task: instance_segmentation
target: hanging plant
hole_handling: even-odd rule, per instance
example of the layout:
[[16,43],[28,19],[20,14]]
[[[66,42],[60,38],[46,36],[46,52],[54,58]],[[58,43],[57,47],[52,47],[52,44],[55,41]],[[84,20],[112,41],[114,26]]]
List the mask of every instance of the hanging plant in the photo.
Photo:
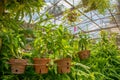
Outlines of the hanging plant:
[[65,12],[65,15],[63,19],[67,19],[68,22],[71,23],[78,21],[80,14],[80,12],[76,10],[70,10],[72,9],[68,10]]
[[81,14],[76,11],[77,10],[72,10],[74,11],[68,13],[67,15],[67,19],[71,22],[75,22],[77,20],[77,16],[78,18],[80,15]]
[[110,7],[110,0],[96,0],[98,1],[94,0],[82,0],[83,7],[87,9],[83,12],[88,12],[94,10],[98,10],[99,13],[103,14],[104,13],[106,9]]
[[[25,40],[23,36],[23,34],[15,33],[14,32],[9,30],[9,32],[3,32],[2,39],[4,40],[2,42],[3,46],[2,47],[6,49],[8,51],[9,51],[8,55],[10,56],[10,60],[8,56],[10,67],[11,65],[11,72],[14,74],[23,74],[25,70],[26,64],[27,66],[27,62],[28,60],[27,59],[23,59],[23,55],[24,57],[22,50],[23,49],[25,44],[24,40]],[[2,48],[1,51],[1,53],[4,53],[5,52]]]
[[[11,65],[11,69],[12,73],[17,74],[23,74],[25,70],[26,64],[27,66],[27,61],[29,60],[21,58],[23,57],[23,52],[21,51],[22,49],[23,46],[24,48],[24,43],[22,39],[23,39],[23,35],[20,34],[16,35],[14,35],[10,34],[10,37],[13,37],[15,38],[11,38],[12,42],[11,40],[12,43],[9,45],[7,46],[10,48],[12,56],[14,57],[10,59],[9,62]],[[17,36],[15,37],[13,36]],[[19,64],[19,65],[18,66],[18,64]]]
[[35,31],[36,38],[34,40],[33,45],[34,49],[33,47],[33,52],[32,56],[35,58],[33,58],[34,64],[35,72],[39,74],[43,74],[48,73],[49,68],[48,67],[50,66],[48,66],[50,62],[51,59],[49,57],[49,53],[53,51],[51,51],[52,46],[51,45],[48,49],[48,47],[53,40],[51,40],[51,36],[48,35],[51,35],[52,32],[50,32],[52,24],[49,24],[45,26],[44,27],[40,25],[39,24],[39,28],[40,28],[42,29],[38,29],[37,30],[38,26],[36,26]]
[[93,3],[89,6],[91,7],[89,7],[83,12],[88,12],[94,10],[98,9],[97,8],[96,3]]
[[82,60],[87,59],[90,57],[90,50],[88,50],[90,42],[90,38],[87,34],[83,33],[80,33],[79,35],[78,46],[79,50],[78,54],[80,59]]

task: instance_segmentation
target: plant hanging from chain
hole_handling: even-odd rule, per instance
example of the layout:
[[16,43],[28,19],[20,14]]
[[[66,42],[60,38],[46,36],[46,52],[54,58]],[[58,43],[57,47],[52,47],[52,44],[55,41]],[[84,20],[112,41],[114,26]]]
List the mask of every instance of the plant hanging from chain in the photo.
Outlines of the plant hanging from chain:
[[104,13],[106,9],[110,7],[110,0],[96,0],[98,1],[94,0],[82,0],[83,7],[87,9],[83,12],[88,12],[94,10],[98,10],[99,13],[103,14]]
[[75,22],[79,20],[80,20],[79,17],[81,15],[79,11],[74,9],[75,10],[68,9],[70,10],[66,10],[65,13],[65,15],[63,19],[66,20],[66,18],[68,22],[71,23]]

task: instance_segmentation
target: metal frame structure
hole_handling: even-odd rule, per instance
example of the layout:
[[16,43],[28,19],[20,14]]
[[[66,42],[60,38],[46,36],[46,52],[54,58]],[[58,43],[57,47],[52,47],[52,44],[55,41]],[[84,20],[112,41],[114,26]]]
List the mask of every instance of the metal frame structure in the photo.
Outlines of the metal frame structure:
[[[106,13],[104,14],[106,15],[102,15],[96,12],[97,11],[93,11],[86,13],[82,12],[80,9],[82,5],[81,4],[77,5],[74,5],[74,2],[79,0],[46,0],[46,2],[47,2],[51,3],[52,6],[48,8],[45,12],[51,10],[52,7],[53,9],[58,6],[59,3],[62,2],[63,2],[70,6],[72,8],[70,8],[71,10],[76,9],[80,12],[81,15],[82,13],[82,17],[86,18],[82,21],[77,23],[75,26],[79,27],[78,29],[81,31],[89,34],[93,32],[98,32],[102,30],[107,30],[111,32],[115,32],[114,31],[118,33],[119,35],[120,33],[120,27],[119,20],[116,19],[116,16],[120,16],[120,12],[119,14],[120,11],[116,12],[115,12],[110,9],[108,9]],[[55,18],[58,17],[62,16],[64,12],[64,11],[59,12],[61,13],[55,14],[54,15]],[[93,29],[90,29],[90,26],[93,26]],[[88,28],[87,30],[82,28],[85,27],[83,28],[87,27]],[[116,30],[112,31],[113,28],[117,30],[115,31]],[[115,9],[118,8],[117,6]],[[72,1],[73,3],[73,4],[71,3]],[[49,19],[44,19],[47,20]],[[66,24],[68,23],[63,23]],[[52,1],[52,4],[51,2]]]

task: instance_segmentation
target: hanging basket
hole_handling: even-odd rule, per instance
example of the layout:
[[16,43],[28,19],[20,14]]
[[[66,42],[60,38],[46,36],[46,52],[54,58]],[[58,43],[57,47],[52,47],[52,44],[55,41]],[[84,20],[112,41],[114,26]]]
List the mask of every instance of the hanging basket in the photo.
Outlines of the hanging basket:
[[71,62],[71,58],[62,58],[64,59],[56,60],[53,62],[57,63],[57,69],[58,73],[69,73],[70,72],[70,68],[71,64],[70,66]]
[[49,64],[50,60],[51,59],[45,58],[34,58],[33,61],[34,59],[34,64],[35,72],[41,74],[49,73],[48,72],[48,68],[47,64]]
[[87,9],[83,11],[86,13],[89,12],[93,10],[96,10],[97,8],[96,4],[97,6],[96,2],[92,2],[91,5],[89,5],[90,1],[91,0],[82,0],[83,7]]
[[9,62],[11,65],[11,72],[14,74],[23,74],[25,70],[25,68],[27,64],[27,61],[29,60],[23,59],[10,59]]
[[80,15],[80,13],[76,10],[71,10],[73,11],[70,10],[67,14],[67,16],[66,17],[69,22],[76,22],[78,19]]
[[90,56],[90,50],[84,50],[79,52],[78,51],[78,55],[81,60],[88,59]]

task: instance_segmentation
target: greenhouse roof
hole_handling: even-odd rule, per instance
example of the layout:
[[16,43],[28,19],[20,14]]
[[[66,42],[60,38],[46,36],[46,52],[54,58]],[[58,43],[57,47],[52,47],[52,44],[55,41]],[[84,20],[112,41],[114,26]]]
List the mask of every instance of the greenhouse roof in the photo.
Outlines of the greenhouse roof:
[[[86,13],[83,11],[84,9],[82,6],[82,1],[80,0],[45,0],[46,2],[46,6],[44,11],[47,12],[47,10],[49,14],[53,14],[55,18],[54,19],[54,23],[57,24],[62,24],[66,26],[66,25],[70,27],[67,27],[74,33],[76,33],[80,31],[84,32],[85,33],[91,34],[91,37],[96,38],[98,38],[98,36],[97,36],[99,32],[99,31],[104,30],[106,30],[110,32],[115,32],[119,34],[120,34],[120,26],[119,22],[120,18],[119,20],[120,15],[119,8],[118,9],[117,5],[119,6],[118,2],[115,2],[115,0],[109,0],[111,1],[110,8],[106,10],[104,14],[99,14],[99,12],[95,10],[90,11]],[[68,24],[68,22],[66,22],[66,21],[62,19],[64,14],[65,10],[70,9],[72,9],[73,11],[74,8],[78,10],[81,15],[79,16],[80,20],[76,22],[75,22],[72,24]],[[74,31],[74,29],[76,26],[76,31]]]

